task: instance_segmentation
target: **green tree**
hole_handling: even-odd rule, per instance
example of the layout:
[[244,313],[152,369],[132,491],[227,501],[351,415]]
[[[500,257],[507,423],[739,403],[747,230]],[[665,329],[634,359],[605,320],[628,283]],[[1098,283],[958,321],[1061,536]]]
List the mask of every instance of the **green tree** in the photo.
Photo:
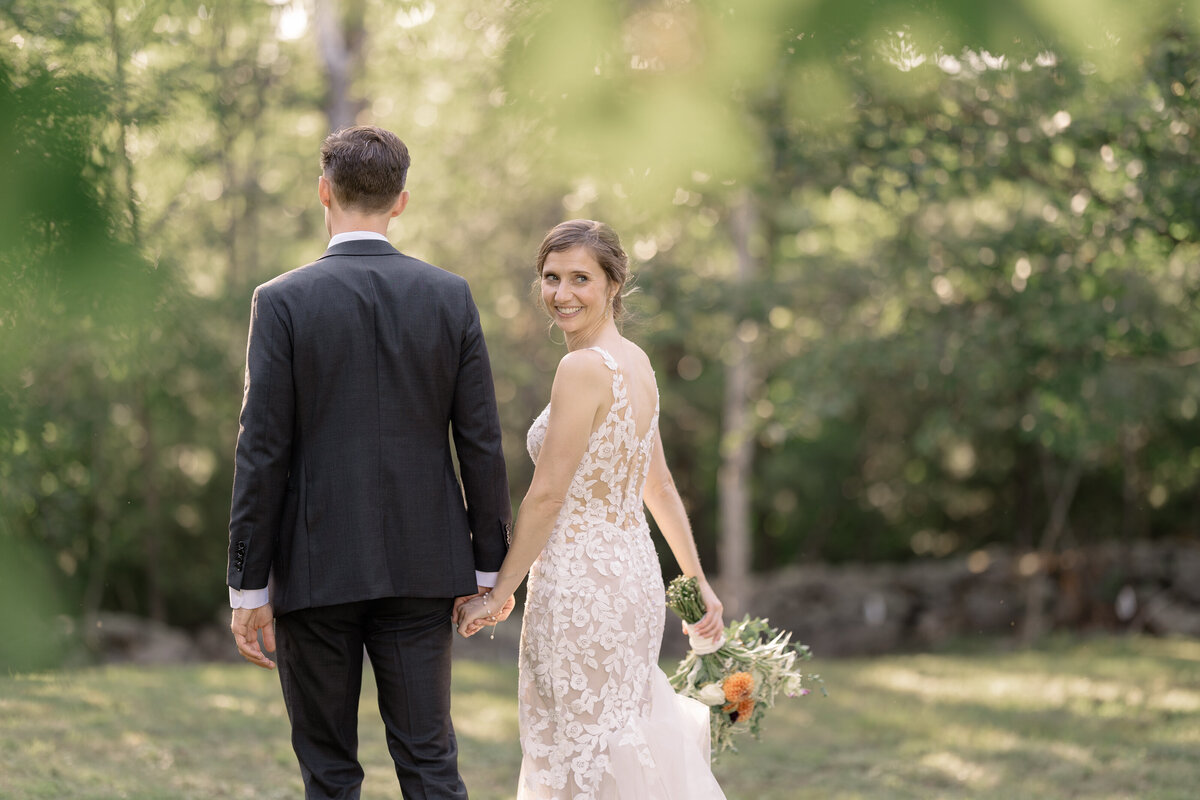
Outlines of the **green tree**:
[[[666,408],[694,407],[715,392],[714,367],[741,404],[725,402],[723,416],[756,419],[758,446],[752,470],[733,470],[754,483],[753,516],[759,567],[788,560],[803,552],[831,557],[892,557],[1008,542],[1048,551],[1088,530],[1111,530],[1105,515],[1129,518],[1173,495],[1160,483],[1153,499],[1122,478],[1124,507],[1092,500],[1111,495],[1111,472],[1134,468],[1145,433],[1171,419],[1192,428],[1192,284],[1179,284],[1192,258],[1176,199],[1193,184],[1182,138],[1196,97],[1184,42],[1194,40],[1196,16],[1169,2],[1137,12],[1109,4],[1080,19],[1024,5],[999,11],[972,3],[760,3],[728,10],[701,3],[651,3],[625,13],[601,4],[537,4],[531,31],[512,51],[515,104],[532,105],[554,132],[552,154],[601,187],[591,206],[621,221],[643,251],[655,349],[677,365],[682,385],[665,376]],[[673,430],[666,424],[667,443],[694,463],[714,459],[715,441],[698,454],[694,435]],[[740,250],[759,263],[757,288],[748,300],[737,278]],[[760,223],[747,235],[737,223],[748,188]],[[1194,430],[1168,460],[1180,467],[1192,460]],[[710,466],[696,466],[704,496],[716,482]],[[1190,466],[1177,473],[1180,488],[1196,485]],[[584,13],[590,41],[580,42],[577,13]],[[1191,517],[1194,489],[1182,501]],[[738,536],[726,521],[721,537]]]
[[530,296],[532,254],[545,231],[566,217],[602,217],[621,232],[639,275],[631,330],[658,366],[667,454],[691,512],[704,561],[733,586],[758,570],[804,558],[886,560],[1004,543],[1035,552],[1034,568],[1075,543],[1185,533],[1200,523],[1197,340],[1196,168],[1191,143],[1199,121],[1196,4],[1154,0],[1131,15],[1122,2],[994,5],[963,2],[662,2],[388,3],[383,0],[295,3],[92,0],[50,3],[13,0],[0,6],[4,58],[2,154],[17,184],[0,219],[0,535],[64,600],[54,613],[114,608],[201,624],[219,613],[234,442],[251,287],[320,255],[325,235],[315,197],[318,145],[331,125],[368,121],[398,130],[413,152],[410,205],[391,237],[403,250],[470,278],[488,336],[517,497],[532,471],[522,444],[561,354]]

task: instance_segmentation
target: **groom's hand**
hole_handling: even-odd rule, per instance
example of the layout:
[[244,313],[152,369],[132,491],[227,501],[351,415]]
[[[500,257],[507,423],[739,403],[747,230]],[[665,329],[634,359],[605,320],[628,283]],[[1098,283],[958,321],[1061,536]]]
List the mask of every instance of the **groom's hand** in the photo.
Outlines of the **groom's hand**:
[[477,592],[476,594],[457,597],[454,602],[452,614],[452,620],[456,626],[459,624],[461,611],[462,606],[470,600],[483,595],[490,591],[490,587],[486,587],[481,585],[477,585]]
[[[473,595],[459,597],[455,599],[452,617],[456,625],[460,622],[461,610],[462,606],[468,601],[477,597],[482,597],[491,592],[492,587],[486,587],[481,585],[477,585],[477,593]],[[511,595],[495,615],[495,621],[498,622],[506,620],[515,608],[515,597]]]
[[496,611],[494,607],[496,601],[494,597],[489,598],[489,609],[495,611],[485,616],[479,616],[484,613],[481,609],[470,621],[466,621],[466,612],[463,607],[470,601],[478,599],[482,602],[484,597],[492,591],[492,587],[477,586],[478,591],[476,595],[456,598],[453,619],[463,637],[468,637],[485,627],[491,627],[508,618],[515,607],[515,596],[510,596]]
[[264,653],[258,642],[258,631],[262,631],[263,645],[268,652],[274,652],[275,647],[273,607],[269,604],[253,609],[239,608],[232,611],[231,629],[240,654],[249,662],[266,669],[274,669],[275,665]]

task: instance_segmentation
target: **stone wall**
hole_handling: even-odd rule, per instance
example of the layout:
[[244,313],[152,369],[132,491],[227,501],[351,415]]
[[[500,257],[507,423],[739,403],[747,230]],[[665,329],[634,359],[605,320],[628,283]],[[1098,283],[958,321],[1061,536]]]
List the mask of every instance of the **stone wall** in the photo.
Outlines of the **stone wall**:
[[[1056,630],[1129,632],[1200,637],[1200,542],[1140,542],[1129,547],[1107,545],[1044,557],[1035,553],[1017,554],[1001,550],[978,551],[963,556],[879,565],[799,565],[756,577],[749,608],[754,616],[767,616],[775,626],[793,631],[795,640],[810,645],[816,658],[927,650],[974,637],[1009,639],[1015,644],[1031,637],[1032,625],[1043,633]],[[239,661],[226,621],[190,635],[159,624],[120,615],[106,614],[84,626],[94,656],[104,662],[163,663],[216,660]],[[465,641],[455,636],[455,657],[515,663],[521,618],[516,614],[499,626],[494,640],[485,632]],[[668,613],[663,655],[666,660],[683,656],[687,646],[676,617]],[[1031,601],[1043,608],[1042,617],[1032,619],[1028,613]]]
[[[924,650],[971,637],[1012,637],[1016,643],[1055,630],[1091,631],[1100,630],[1200,637],[1200,544],[1140,542],[1131,546],[1109,545],[1045,556],[1035,553],[1017,554],[1000,550],[979,551],[965,556],[898,564],[830,566],[816,565],[792,566],[757,579],[750,604],[751,614],[769,617],[774,625],[790,630],[816,654],[828,656],[867,655],[907,650]],[[1029,614],[1033,602],[1042,610],[1041,616]]]

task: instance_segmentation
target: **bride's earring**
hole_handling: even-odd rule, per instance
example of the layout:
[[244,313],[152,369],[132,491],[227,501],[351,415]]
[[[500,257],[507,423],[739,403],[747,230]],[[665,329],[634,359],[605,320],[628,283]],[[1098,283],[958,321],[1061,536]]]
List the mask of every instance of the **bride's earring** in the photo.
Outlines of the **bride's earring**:
[[552,343],[558,346],[566,346],[565,335],[562,342],[555,341],[553,337],[553,332],[556,327],[552,320],[549,324],[547,332],[548,337]]

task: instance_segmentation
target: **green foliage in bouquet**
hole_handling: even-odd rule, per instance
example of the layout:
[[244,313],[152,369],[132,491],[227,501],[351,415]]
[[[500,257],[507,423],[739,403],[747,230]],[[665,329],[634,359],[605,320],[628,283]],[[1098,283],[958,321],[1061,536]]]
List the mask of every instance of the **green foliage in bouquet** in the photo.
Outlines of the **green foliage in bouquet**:
[[[747,617],[725,627],[723,644],[713,652],[705,654],[690,650],[669,680],[678,693],[696,699],[709,707],[712,750],[715,756],[726,750],[737,751],[735,736],[748,732],[758,739],[761,722],[767,710],[775,705],[780,694],[792,697],[808,695],[811,691],[804,683],[818,684],[825,694],[819,675],[800,673],[796,663],[812,658],[808,646],[791,642],[791,633],[772,628],[766,619]],[[667,588],[667,605],[689,625],[704,617],[705,610],[696,579],[679,576]]]

